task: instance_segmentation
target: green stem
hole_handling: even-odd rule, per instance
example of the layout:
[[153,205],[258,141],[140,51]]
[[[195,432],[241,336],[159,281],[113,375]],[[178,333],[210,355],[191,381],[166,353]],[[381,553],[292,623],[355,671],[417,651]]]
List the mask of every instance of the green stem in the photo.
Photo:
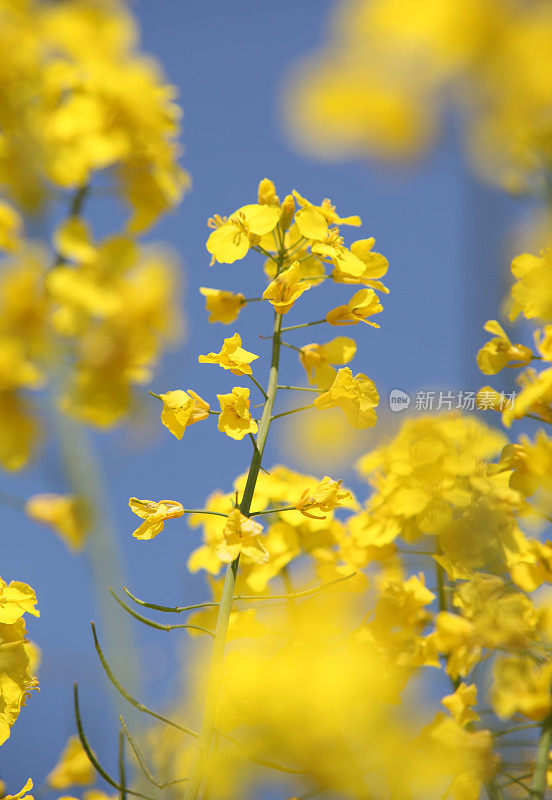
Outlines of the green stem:
[[281,333],[299,329],[316,325],[321,324],[326,322],[326,318],[319,320],[311,322],[299,324],[292,326],[281,328]]
[[315,407],[314,403],[309,405],[305,406],[290,410],[290,411],[280,413],[271,417],[271,421],[305,410],[310,409]]
[[[239,556],[228,566],[226,571],[215,631],[208,682],[208,687],[203,720],[193,761],[188,785],[184,796],[184,800],[196,800],[204,779],[215,728],[216,714],[222,679],[222,672],[228,627],[233,601],[239,562]],[[277,391],[280,350],[280,338],[282,315],[275,312],[272,342],[273,340],[271,364],[265,402],[245,488],[239,507],[243,516],[249,516],[251,505],[272,418],[272,412]]]
[[319,389],[311,387],[288,386],[283,385],[279,385],[277,388],[279,389],[299,391],[314,392],[320,394]]
[[252,374],[248,376],[254,384],[261,392],[265,398],[266,399],[268,398],[267,394],[264,389],[254,377]]
[[552,744],[552,713],[549,713],[542,723],[541,732],[537,753],[535,768],[530,790],[530,796],[531,800],[544,800],[547,784],[547,772],[549,761],[549,754]]

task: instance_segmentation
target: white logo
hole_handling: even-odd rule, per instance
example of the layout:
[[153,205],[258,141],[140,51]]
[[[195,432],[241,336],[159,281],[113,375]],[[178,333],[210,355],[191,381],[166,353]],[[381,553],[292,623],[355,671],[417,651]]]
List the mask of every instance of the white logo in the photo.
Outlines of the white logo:
[[411,399],[409,395],[400,389],[394,389],[390,392],[389,401],[389,406],[391,411],[398,412],[408,409]]

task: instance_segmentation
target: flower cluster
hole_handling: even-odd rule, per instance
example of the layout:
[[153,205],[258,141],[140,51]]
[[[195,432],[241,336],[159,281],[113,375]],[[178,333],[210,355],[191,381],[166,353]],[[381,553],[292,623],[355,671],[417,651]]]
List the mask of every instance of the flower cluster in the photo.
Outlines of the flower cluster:
[[545,192],[550,159],[550,101],[552,65],[549,44],[552,34],[552,22],[546,0],[520,4],[509,0],[419,0],[347,0],[332,17],[328,44],[293,71],[287,92],[288,126],[302,147],[325,157],[360,154],[398,161],[420,153],[434,140],[446,105],[455,104],[465,116],[467,128],[467,146],[479,171],[494,182],[498,180],[513,190]]
[[34,591],[28,584],[18,581],[12,581],[8,584],[0,578],[0,746],[10,737],[10,730],[19,715],[21,708],[26,702],[33,690],[38,690],[38,680],[33,674],[38,666],[39,654],[37,648],[28,641],[24,617],[25,613],[38,617],[39,613],[36,607],[37,599]]

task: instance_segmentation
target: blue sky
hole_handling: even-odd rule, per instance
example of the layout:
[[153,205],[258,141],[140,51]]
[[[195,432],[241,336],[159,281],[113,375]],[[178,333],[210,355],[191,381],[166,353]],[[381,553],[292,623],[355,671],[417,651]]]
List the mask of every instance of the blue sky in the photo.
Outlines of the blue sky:
[[[295,188],[315,202],[329,196],[342,214],[359,214],[363,220],[362,235],[376,237],[376,247],[390,262],[380,331],[358,325],[359,350],[353,367],[375,379],[385,406],[389,390],[475,389],[483,383],[474,365],[475,351],[486,339],[480,325],[498,312],[498,275],[508,264],[503,239],[517,212],[515,205],[471,178],[462,159],[455,123],[449,119],[444,136],[429,155],[415,165],[400,170],[357,161],[327,164],[292,151],[281,122],[279,107],[282,84],[292,64],[323,41],[328,12],[334,4],[325,0],[281,0],[277,3],[215,0],[201,3],[141,0],[133,4],[142,29],[143,46],[161,61],[171,82],[178,87],[185,112],[183,139],[186,151],[183,163],[193,176],[193,188],[179,209],[161,222],[149,239],[167,241],[182,260],[187,340],[164,360],[151,386],[156,391],[191,387],[209,399],[233,386],[232,376],[210,366],[197,365],[197,354],[219,349],[223,338],[239,330],[246,348],[265,356],[267,347],[257,336],[271,331],[265,309],[248,307],[234,328],[208,324],[198,289],[202,284],[256,295],[261,286],[261,263],[255,258],[230,266],[209,267],[206,220],[215,213],[226,214],[255,199],[259,179],[272,177],[281,197]],[[89,620],[98,616],[88,559],[72,557],[52,534],[7,508],[1,510],[5,537],[2,577],[24,580],[36,588],[42,617],[29,623],[30,634],[43,650],[42,693],[32,697],[0,754],[0,775],[13,793],[30,775],[39,783],[55,762],[69,733],[74,731],[71,684],[78,679],[90,736],[98,752],[113,769],[112,743],[117,720],[91,642]],[[159,425],[157,400],[145,397],[145,425],[91,438],[103,467],[125,578],[139,595],[166,604],[180,604],[207,597],[203,579],[186,572],[186,557],[197,544],[197,534],[179,524],[149,544],[131,539],[135,520],[127,506],[129,496],[184,499],[187,505],[199,506],[214,488],[229,489],[235,476],[247,468],[251,452],[247,439],[241,445],[217,434],[216,425],[195,425],[180,443]],[[175,630],[170,636],[137,625],[133,627],[147,702],[161,703],[173,693],[187,635]],[[38,491],[65,491],[68,486],[55,445],[48,446],[41,463],[21,476],[4,476],[4,488],[24,498]],[[326,296],[312,294],[290,317],[290,324],[321,316],[317,309],[329,307]],[[290,457],[277,434],[270,442],[265,461],[269,465]],[[108,228],[109,218],[96,201],[91,208],[96,229]],[[295,359],[289,356],[284,365],[291,383],[303,379]],[[298,345],[317,338],[310,334],[292,340]],[[123,613],[112,604],[111,614]]]

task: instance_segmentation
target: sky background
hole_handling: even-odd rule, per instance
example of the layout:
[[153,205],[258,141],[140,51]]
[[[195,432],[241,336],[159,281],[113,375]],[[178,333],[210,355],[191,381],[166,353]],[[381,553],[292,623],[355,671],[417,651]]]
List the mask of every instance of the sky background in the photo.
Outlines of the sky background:
[[[270,176],[282,197],[294,188],[316,203],[329,196],[343,215],[359,214],[364,222],[358,237],[372,236],[390,264],[380,331],[359,324],[352,334],[360,344],[352,370],[368,374],[380,389],[383,432],[391,431],[398,421],[386,409],[389,390],[475,390],[485,383],[475,367],[475,352],[486,340],[481,324],[498,314],[500,276],[506,274],[508,254],[504,239],[522,208],[472,179],[462,156],[456,121],[448,118],[442,138],[429,155],[411,167],[392,168],[365,162],[320,163],[292,150],[279,113],[282,88],[294,63],[322,43],[333,2],[317,0],[267,2],[143,0],[132,4],[141,26],[143,48],[161,60],[169,80],[177,86],[185,113],[183,126],[184,164],[193,176],[193,189],[178,210],[164,219],[149,238],[169,243],[183,263],[183,303],[188,330],[185,344],[165,358],[150,387],[157,392],[191,387],[211,401],[240,381],[215,367],[197,364],[197,355],[221,348],[223,338],[239,330],[246,348],[266,357],[267,345],[257,335],[271,333],[271,317],[261,305],[247,308],[234,326],[207,325],[200,285],[259,294],[262,263],[256,255],[238,264],[209,267],[206,220],[215,213],[225,215],[256,199],[258,180]],[[117,728],[115,706],[93,649],[88,622],[95,617],[102,637],[102,624],[92,583],[89,557],[73,557],[55,535],[7,507],[0,509],[3,528],[2,577],[28,582],[36,589],[42,618],[28,620],[29,634],[44,652],[40,675],[42,690],[21,713],[8,743],[0,750],[0,775],[14,793],[30,775],[38,785],[57,760],[69,733],[73,733],[72,682],[78,680],[88,734],[97,752],[114,772],[113,736]],[[194,426],[179,443],[159,422],[160,403],[145,394],[139,423],[110,434],[88,437],[102,466],[124,580],[141,597],[170,605],[207,599],[204,577],[186,571],[186,556],[198,545],[199,533],[178,522],[152,542],[139,542],[130,537],[137,521],[128,508],[128,496],[178,499],[198,508],[214,489],[229,490],[235,477],[249,467],[250,442],[237,443],[218,433],[214,422]],[[187,646],[204,646],[180,630],[167,634],[131,624],[137,655],[123,657],[141,669],[141,698],[158,708],[174,694]],[[44,491],[67,491],[68,484],[56,445],[49,444],[40,463],[20,476],[2,476],[3,488],[21,497]],[[330,295],[312,291],[289,316],[289,324],[321,317],[320,310],[346,301],[351,291],[345,287],[329,287]],[[265,463],[303,464],[278,428],[269,442]],[[96,231],[109,230],[110,217],[99,201],[93,201],[89,209]],[[298,331],[290,341],[298,345],[331,339],[337,332],[314,329],[305,337]],[[305,380],[291,350],[283,359],[287,384]],[[356,487],[352,469],[336,475]],[[106,605],[115,620],[122,612],[111,600]],[[263,381],[268,368],[265,360],[256,373]],[[136,716],[124,714],[137,725]]]

